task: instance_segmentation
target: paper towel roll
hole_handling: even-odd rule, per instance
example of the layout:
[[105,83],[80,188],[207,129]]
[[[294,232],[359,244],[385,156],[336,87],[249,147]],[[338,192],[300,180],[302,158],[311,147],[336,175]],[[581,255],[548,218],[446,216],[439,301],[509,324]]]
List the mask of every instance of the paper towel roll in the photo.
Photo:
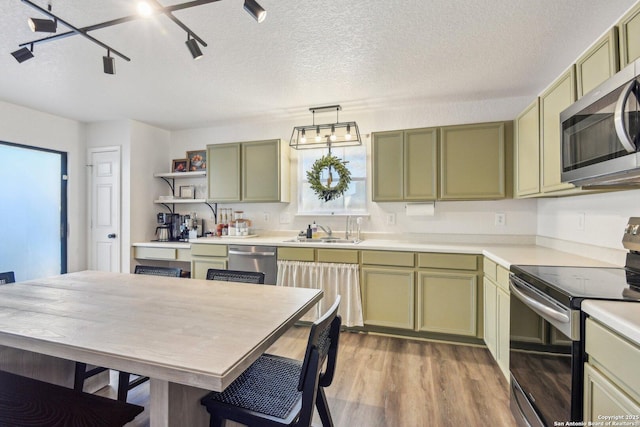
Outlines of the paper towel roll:
[[418,203],[406,204],[406,216],[434,216],[435,208],[435,202],[430,202],[428,203]]

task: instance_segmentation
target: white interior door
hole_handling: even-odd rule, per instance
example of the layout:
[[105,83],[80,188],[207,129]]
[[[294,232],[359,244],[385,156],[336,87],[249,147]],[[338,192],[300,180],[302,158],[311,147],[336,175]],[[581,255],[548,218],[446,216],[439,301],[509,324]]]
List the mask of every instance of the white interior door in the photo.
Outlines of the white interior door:
[[90,151],[91,178],[90,195],[90,243],[91,251],[89,268],[94,270],[116,272],[120,271],[121,248],[120,227],[120,151],[119,147],[107,147],[109,148],[94,149]]

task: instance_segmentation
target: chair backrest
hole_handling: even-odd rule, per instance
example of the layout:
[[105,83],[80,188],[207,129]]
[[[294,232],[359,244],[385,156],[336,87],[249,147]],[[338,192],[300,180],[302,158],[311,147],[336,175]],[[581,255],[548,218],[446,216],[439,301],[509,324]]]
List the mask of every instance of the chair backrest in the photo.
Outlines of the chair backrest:
[[4,272],[0,273],[0,286],[1,284],[14,283],[15,281],[15,276],[13,271],[8,271],[10,272]]
[[161,267],[142,265],[136,265],[134,273],[137,274],[142,274],[159,276],[176,277],[181,277],[182,271],[180,268],[165,267]]
[[258,284],[264,284],[265,276],[264,272],[253,272],[233,270],[212,269],[208,269],[206,279],[209,280],[216,280],[238,282]]
[[[341,317],[337,314],[341,298],[338,294],[332,307],[320,318],[312,324],[303,362],[298,388],[302,393],[302,404],[301,417],[312,416],[318,385],[326,387],[331,384],[335,371],[341,322]],[[321,371],[326,359],[325,371]]]

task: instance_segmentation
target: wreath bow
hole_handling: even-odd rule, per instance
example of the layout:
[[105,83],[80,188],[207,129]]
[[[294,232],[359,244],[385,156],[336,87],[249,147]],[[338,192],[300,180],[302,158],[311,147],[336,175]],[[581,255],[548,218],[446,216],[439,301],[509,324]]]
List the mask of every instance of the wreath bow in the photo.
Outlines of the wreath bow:
[[[350,172],[345,165],[349,162],[344,161],[330,154],[327,154],[315,162],[306,174],[312,190],[318,195],[319,199],[323,200],[326,202],[338,198],[344,194],[348,187],[351,180]],[[323,185],[321,181],[321,174],[324,169],[328,169],[328,175],[327,184]],[[333,182],[332,169],[338,173],[339,177],[338,184],[334,187],[330,187]]]

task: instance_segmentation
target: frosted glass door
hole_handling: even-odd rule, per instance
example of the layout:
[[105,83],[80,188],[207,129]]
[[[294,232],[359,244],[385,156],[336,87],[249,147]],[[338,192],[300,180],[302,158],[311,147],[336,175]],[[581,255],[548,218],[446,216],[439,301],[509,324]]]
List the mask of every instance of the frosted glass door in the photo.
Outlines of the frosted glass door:
[[15,271],[16,281],[54,275],[66,272],[66,208],[61,201],[66,198],[62,177],[66,170],[66,153],[48,151],[22,146],[0,143],[0,215],[2,222],[0,229],[0,271]]

